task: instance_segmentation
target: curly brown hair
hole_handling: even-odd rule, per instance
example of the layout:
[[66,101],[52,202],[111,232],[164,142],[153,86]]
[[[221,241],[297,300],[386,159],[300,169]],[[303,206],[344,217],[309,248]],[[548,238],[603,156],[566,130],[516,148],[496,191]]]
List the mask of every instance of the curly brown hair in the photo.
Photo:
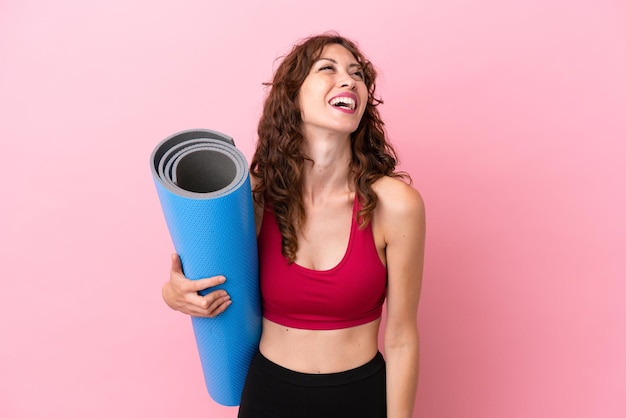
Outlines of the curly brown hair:
[[329,44],[338,44],[348,49],[362,67],[368,92],[368,101],[358,128],[351,135],[352,157],[350,167],[361,208],[358,214],[360,227],[364,227],[371,219],[371,215],[377,203],[377,197],[372,188],[373,182],[384,176],[408,178],[406,173],[396,172],[397,156],[391,144],[387,142],[384,125],[376,106],[384,102],[375,96],[375,82],[377,74],[373,66],[359,50],[355,43],[335,33],[328,33],[307,38],[295,45],[290,53],[284,57],[274,74],[272,82],[266,84],[270,89],[265,101],[262,115],[258,127],[258,140],[250,171],[256,180],[253,195],[256,203],[262,205],[266,202],[272,206],[282,237],[282,253],[291,263],[295,260],[298,247],[297,236],[302,230],[305,220],[305,213],[302,192],[304,162],[312,159],[303,153],[303,137],[301,127],[301,111],[298,99],[300,88],[325,46]]

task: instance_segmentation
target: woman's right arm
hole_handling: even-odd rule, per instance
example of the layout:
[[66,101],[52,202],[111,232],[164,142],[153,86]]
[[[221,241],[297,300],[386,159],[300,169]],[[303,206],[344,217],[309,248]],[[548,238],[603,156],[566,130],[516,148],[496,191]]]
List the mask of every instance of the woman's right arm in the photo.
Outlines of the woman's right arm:
[[211,318],[216,316],[223,312],[231,303],[230,296],[223,290],[217,290],[202,296],[198,292],[223,283],[227,280],[224,276],[218,276],[195,280],[191,280],[184,276],[181,263],[180,258],[177,254],[172,254],[172,261],[169,281],[165,283],[162,289],[162,296],[167,305],[171,308],[186,314],[198,317],[207,317]]

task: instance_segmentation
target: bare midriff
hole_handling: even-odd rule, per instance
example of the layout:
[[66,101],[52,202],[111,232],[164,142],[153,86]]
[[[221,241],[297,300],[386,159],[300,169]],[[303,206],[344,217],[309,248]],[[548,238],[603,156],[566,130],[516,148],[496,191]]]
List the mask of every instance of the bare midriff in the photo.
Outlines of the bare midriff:
[[333,373],[349,370],[365,364],[375,356],[378,350],[378,331],[380,323],[380,318],[365,324],[343,329],[327,330],[309,330],[287,327],[276,323],[264,318],[262,337],[260,343],[260,352],[269,360],[281,366],[294,371],[305,373]]

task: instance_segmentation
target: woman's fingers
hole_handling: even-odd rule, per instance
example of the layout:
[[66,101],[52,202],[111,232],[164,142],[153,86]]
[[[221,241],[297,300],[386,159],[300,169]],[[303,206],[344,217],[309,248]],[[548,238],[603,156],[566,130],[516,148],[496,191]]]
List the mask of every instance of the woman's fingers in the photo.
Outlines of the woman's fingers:
[[225,292],[221,291],[217,291],[214,297],[210,294],[203,297],[207,305],[205,309],[206,315],[211,318],[216,316],[223,312],[232,302],[229,295]]
[[224,276],[215,276],[213,277],[194,280],[190,280],[186,278],[184,280],[181,284],[181,289],[186,292],[199,292],[221,284],[225,283],[226,279]]
[[196,293],[194,294],[188,294],[187,300],[188,304],[187,305],[190,315],[201,317],[207,317],[212,318],[223,312],[231,303],[230,296],[223,290],[218,290],[205,295],[201,296]]

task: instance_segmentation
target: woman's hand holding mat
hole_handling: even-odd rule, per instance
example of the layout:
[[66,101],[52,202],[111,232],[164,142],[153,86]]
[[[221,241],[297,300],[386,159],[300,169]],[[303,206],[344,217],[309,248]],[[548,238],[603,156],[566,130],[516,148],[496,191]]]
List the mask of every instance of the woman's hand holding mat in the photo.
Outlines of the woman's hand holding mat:
[[162,291],[164,300],[171,308],[192,316],[209,318],[213,318],[223,312],[232,302],[228,293],[224,290],[216,290],[203,296],[198,293],[204,291],[212,287],[225,283],[226,280],[224,276],[217,276],[195,280],[191,280],[184,276],[182,269],[182,265],[180,258],[177,254],[173,254],[169,281],[164,284]]

